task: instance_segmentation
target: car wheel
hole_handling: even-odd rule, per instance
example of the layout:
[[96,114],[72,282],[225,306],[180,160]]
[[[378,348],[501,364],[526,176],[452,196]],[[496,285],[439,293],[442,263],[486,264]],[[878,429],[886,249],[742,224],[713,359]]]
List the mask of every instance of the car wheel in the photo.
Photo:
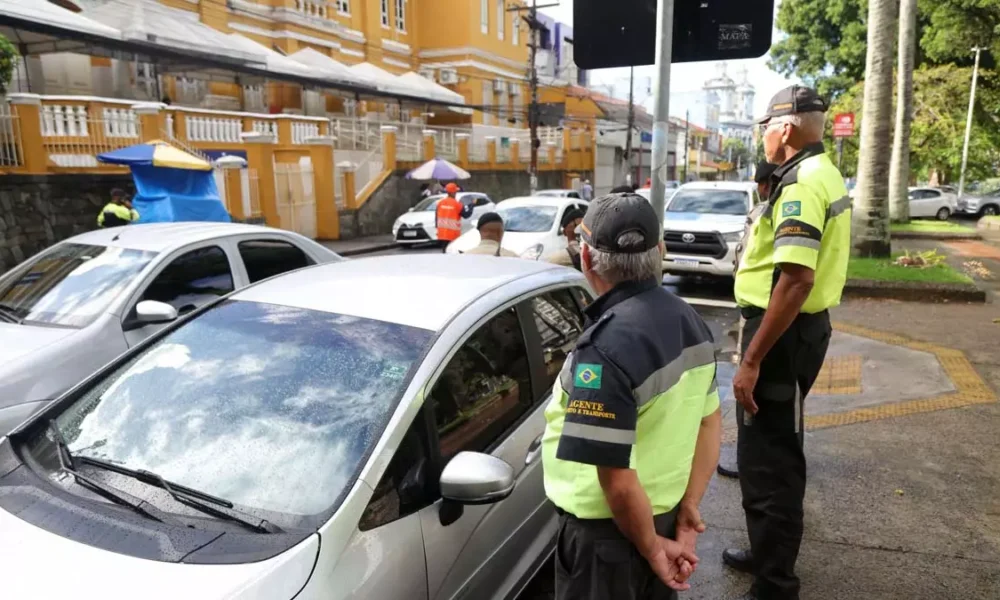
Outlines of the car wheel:
[[995,205],[989,205],[982,208],[982,215],[987,216],[994,216],[1000,214],[1000,209]]
[[950,217],[951,211],[947,207],[943,207],[937,211],[936,216],[937,220],[946,221]]

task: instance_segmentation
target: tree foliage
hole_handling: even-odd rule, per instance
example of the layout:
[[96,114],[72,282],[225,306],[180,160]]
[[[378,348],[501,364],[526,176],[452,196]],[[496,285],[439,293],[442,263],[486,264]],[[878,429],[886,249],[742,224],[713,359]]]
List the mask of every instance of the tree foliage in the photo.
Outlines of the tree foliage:
[[5,95],[14,74],[19,56],[15,46],[8,40],[4,36],[0,35],[0,96]]
[[[923,66],[914,72],[914,112],[911,127],[911,183],[930,180],[936,172],[939,183],[958,181],[972,71],[971,67],[961,67],[954,65]],[[1000,77],[995,71],[980,70],[967,169],[967,181],[994,176],[1000,159]],[[838,96],[829,113],[855,112],[857,128],[864,117],[862,111],[863,81]],[[854,176],[857,163],[857,140],[849,137],[844,144],[843,172],[845,176]],[[828,148],[833,148],[832,127],[828,122],[827,133]]]
[[744,167],[753,160],[753,155],[742,140],[738,138],[726,138],[723,143],[722,156],[726,161],[732,164],[734,169],[738,165]]

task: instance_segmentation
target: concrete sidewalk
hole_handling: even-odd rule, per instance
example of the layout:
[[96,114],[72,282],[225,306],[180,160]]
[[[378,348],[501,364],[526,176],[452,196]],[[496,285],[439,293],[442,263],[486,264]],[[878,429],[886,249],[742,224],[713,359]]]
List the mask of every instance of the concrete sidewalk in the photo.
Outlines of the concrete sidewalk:
[[363,237],[347,240],[341,240],[319,241],[319,243],[342,256],[348,257],[362,255],[391,249],[395,247],[394,237],[390,234],[383,235]]

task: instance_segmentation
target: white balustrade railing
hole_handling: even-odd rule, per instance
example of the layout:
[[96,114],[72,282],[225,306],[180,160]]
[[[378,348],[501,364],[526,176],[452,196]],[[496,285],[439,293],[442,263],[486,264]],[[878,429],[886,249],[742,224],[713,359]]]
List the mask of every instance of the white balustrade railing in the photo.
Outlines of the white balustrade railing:
[[104,136],[112,138],[134,138],[138,137],[139,122],[137,116],[133,110],[122,108],[112,108],[104,107],[102,113],[105,127],[104,130]]
[[297,144],[303,144],[309,138],[319,136],[320,130],[319,124],[315,122],[293,122],[291,127],[292,131],[292,143]]
[[240,143],[243,129],[242,120],[238,118],[232,118],[208,116],[198,116],[191,114],[185,114],[186,139],[197,142],[209,142]]
[[356,199],[360,199],[367,187],[375,181],[382,172],[384,167],[383,158],[380,148],[369,153],[356,167],[355,172]]
[[49,159],[58,166],[80,168],[98,166],[97,155],[138,143],[141,138],[141,123],[132,108],[108,106],[99,107],[99,117],[93,115],[98,109],[78,104],[63,104],[57,102],[42,104],[40,115],[43,143]]
[[484,163],[488,162],[488,158],[487,141],[471,141],[470,143],[469,158],[470,162],[477,163]]
[[260,119],[251,121],[252,131],[257,133],[270,134],[277,140],[277,125],[275,121],[271,120],[258,120]]
[[5,98],[0,97],[0,167],[14,167],[23,165],[23,150],[21,145],[20,130],[18,117],[11,109]]
[[41,116],[42,137],[67,137],[88,136],[90,131],[88,121],[90,116],[85,106],[79,105],[75,106],[69,105],[47,104],[42,107]]

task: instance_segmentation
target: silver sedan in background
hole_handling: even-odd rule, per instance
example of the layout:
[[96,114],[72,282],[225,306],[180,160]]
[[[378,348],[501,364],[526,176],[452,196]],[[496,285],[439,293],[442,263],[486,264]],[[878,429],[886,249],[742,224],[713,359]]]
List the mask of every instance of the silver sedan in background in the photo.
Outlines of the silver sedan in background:
[[544,494],[541,459],[545,406],[583,327],[583,308],[593,297],[580,272],[543,262],[476,256],[423,255],[368,258],[314,267],[279,276],[213,302],[139,345],[0,440],[0,555],[4,557],[3,593],[11,598],[28,597],[55,563],[61,575],[45,580],[45,596],[127,599],[337,600],[351,598],[387,600],[507,599],[516,597],[553,550],[558,516]]
[[341,260],[337,254],[310,240],[292,232],[251,225],[220,223],[171,223],[167,224],[141,224],[92,231],[65,240],[32,257],[0,277],[0,434],[5,433],[45,404],[169,322],[222,295],[274,275],[314,264]]

